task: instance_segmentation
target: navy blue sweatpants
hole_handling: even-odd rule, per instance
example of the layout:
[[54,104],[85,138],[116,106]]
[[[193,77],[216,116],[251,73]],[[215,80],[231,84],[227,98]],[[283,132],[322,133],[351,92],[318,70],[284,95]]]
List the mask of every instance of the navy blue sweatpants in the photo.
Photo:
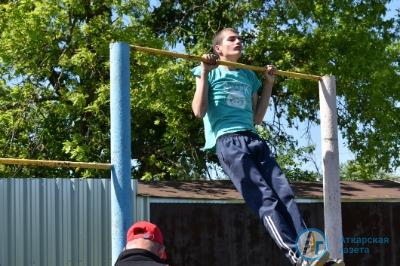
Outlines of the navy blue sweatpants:
[[230,178],[236,188],[241,194],[249,207],[258,214],[267,230],[276,243],[285,254],[294,266],[300,256],[296,248],[296,242],[298,234],[302,232],[306,228],[300,213],[294,199],[294,195],[286,177],[273,157],[265,141],[260,138],[257,134],[246,131],[245,132],[229,133],[221,136],[217,139],[216,150],[221,165],[225,172]]

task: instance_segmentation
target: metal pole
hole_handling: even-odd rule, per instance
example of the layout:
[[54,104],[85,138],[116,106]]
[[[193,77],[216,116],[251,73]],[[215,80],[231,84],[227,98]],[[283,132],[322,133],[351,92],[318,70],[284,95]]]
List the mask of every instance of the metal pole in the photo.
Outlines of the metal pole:
[[336,97],[336,81],[334,76],[323,76],[319,84],[320,117],[321,121],[321,140],[323,164],[323,183],[324,205],[324,215],[325,233],[328,244],[328,249],[332,257],[343,259],[342,226],[340,187],[339,164],[338,139]]
[[114,265],[125,244],[126,233],[132,221],[132,199],[131,176],[131,147],[130,102],[130,73],[129,66],[130,48],[127,43],[119,42],[110,44],[110,101],[111,123],[111,162],[112,166],[111,173],[111,223],[112,265]]
[[[131,48],[134,50],[150,54],[169,57],[178,58],[195,61],[202,61],[207,62],[200,56],[190,55],[186,54],[168,51],[153,48],[137,46],[138,45],[131,45]],[[277,70],[275,75],[288,77],[293,78],[313,80],[319,81],[321,77],[316,75],[305,74],[296,72]],[[222,65],[245,69],[261,72],[265,72],[265,67],[253,66],[240,63],[220,60],[218,60],[216,64]]]
[[54,160],[38,160],[26,159],[4,158],[0,158],[0,164],[11,165],[15,165],[34,166],[41,167],[64,168],[75,168],[96,169],[100,169],[107,170],[111,169],[111,164],[107,163],[85,162],[60,161]]

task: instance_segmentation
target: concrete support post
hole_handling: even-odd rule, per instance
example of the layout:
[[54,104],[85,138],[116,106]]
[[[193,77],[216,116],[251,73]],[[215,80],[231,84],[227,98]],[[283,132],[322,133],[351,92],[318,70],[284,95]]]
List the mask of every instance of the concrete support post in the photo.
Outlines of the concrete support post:
[[110,105],[111,127],[111,162],[112,166],[111,175],[111,247],[112,265],[114,265],[118,256],[125,246],[126,233],[132,222],[132,199],[131,176],[131,139],[130,104],[130,71],[129,67],[130,47],[127,43],[118,42],[110,44]]
[[343,258],[343,242],[341,206],[340,189],[339,163],[338,140],[337,116],[336,97],[336,81],[334,76],[323,76],[319,82],[320,120],[321,118],[321,141],[323,165],[323,182],[324,204],[324,214],[325,234],[328,244],[328,249],[332,257],[337,258]]

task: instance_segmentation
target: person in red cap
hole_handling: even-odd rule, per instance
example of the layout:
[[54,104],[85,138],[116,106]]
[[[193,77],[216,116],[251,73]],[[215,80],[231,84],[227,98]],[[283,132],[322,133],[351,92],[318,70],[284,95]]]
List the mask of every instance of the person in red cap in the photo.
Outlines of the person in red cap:
[[158,266],[162,265],[165,266],[166,256],[165,248],[162,234],[159,228],[155,225],[146,221],[138,221],[130,227],[127,233],[127,243],[124,251],[122,251],[117,260],[114,266],[128,266],[132,265],[139,266]]

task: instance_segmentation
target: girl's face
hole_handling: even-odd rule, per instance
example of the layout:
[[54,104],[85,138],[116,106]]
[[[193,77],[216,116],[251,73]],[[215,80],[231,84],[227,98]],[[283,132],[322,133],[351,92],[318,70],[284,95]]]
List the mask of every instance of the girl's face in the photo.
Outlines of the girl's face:
[[240,58],[243,46],[242,47],[242,42],[240,37],[237,33],[227,30],[222,33],[223,35],[222,42],[218,45],[215,46],[215,49],[219,55],[222,60],[235,61],[236,61]]

